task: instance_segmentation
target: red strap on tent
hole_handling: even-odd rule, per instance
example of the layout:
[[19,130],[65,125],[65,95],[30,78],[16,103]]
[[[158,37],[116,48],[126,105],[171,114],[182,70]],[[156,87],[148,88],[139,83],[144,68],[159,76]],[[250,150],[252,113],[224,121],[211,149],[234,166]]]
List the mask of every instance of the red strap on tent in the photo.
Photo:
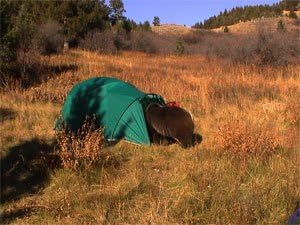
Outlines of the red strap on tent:
[[171,102],[167,102],[166,106],[167,105],[169,107],[180,107],[180,106],[179,102],[173,101]]

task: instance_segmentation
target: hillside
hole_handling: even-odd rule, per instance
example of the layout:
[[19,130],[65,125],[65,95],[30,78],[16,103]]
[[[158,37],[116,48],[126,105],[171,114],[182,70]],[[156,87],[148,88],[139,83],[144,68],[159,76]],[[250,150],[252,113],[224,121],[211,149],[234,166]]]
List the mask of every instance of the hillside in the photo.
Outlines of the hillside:
[[[271,18],[262,18],[244,22],[240,22],[236,24],[229,26],[228,25],[229,31],[230,33],[243,34],[247,34],[254,33],[260,24],[264,26],[267,30],[272,31],[276,31],[277,29],[277,25],[279,20],[283,21],[288,32],[292,32],[294,33],[299,32],[300,26],[300,19],[293,19],[286,17],[279,17],[273,18],[275,17]],[[224,28],[225,27],[221,27],[219,28],[211,29],[216,32],[223,32]]]
[[151,29],[152,31],[161,35],[179,36],[184,35],[188,33],[192,30],[190,27],[182,26],[183,25],[169,24],[163,24],[159,26],[152,26]]
[[[211,29],[218,28],[224,26],[229,26],[237,23],[240,21],[246,22],[247,21],[254,20],[260,18],[277,17],[285,14],[286,11],[293,12],[299,10],[300,4],[299,0],[282,0],[271,5],[263,4],[256,5],[250,6],[252,5],[247,5],[240,7],[236,7],[229,10],[226,9],[222,11],[217,15],[212,16],[202,22],[198,22],[191,27],[198,28]],[[293,17],[293,14],[290,15]]]
[[[239,34],[252,34],[256,32],[259,25],[263,25],[267,30],[272,32],[277,30],[278,21],[281,20],[283,21],[286,28],[287,32],[291,33],[295,33],[299,32],[300,28],[300,19],[293,19],[283,16],[285,17],[279,17],[261,18],[249,21],[244,22],[240,21],[239,23],[232,25],[228,26],[230,33]],[[224,27],[217,28],[209,30],[203,29],[197,29],[183,26],[174,24],[163,24],[160,26],[151,26],[152,31],[160,35],[174,36],[177,37],[183,36],[189,34],[194,31],[201,31],[202,34],[209,33],[211,31],[219,33],[223,33]],[[300,11],[296,12],[300,15]]]

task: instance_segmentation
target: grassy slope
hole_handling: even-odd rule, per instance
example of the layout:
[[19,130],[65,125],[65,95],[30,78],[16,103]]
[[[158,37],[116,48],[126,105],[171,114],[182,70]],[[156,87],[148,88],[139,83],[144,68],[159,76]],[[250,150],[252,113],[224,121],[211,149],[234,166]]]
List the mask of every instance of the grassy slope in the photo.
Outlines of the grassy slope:
[[[300,197],[299,182],[299,126],[299,66],[260,69],[255,66],[232,65],[212,59],[208,60],[198,56],[151,56],[138,53],[125,53],[119,56],[108,56],[80,51],[73,51],[65,55],[42,59],[44,63],[68,69],[61,70],[46,82],[23,91],[1,93],[1,166],[6,170],[2,179],[2,220],[19,224],[93,224],[97,223],[116,224],[148,223],[163,224],[186,223],[229,223],[234,224],[285,223]],[[196,130],[204,136],[203,144],[188,150],[181,149],[178,145],[145,147],[133,145],[123,142],[103,150],[107,156],[103,162],[91,171],[84,171],[77,173],[58,167],[43,153],[55,148],[53,125],[64,98],[74,83],[97,75],[110,75],[131,82],[144,91],[157,93],[169,100],[177,100],[194,115]],[[255,150],[254,154],[246,153],[250,150]],[[240,139],[243,143],[235,143]]]
[[[297,23],[299,23],[299,19],[295,20],[287,17],[280,17],[276,18],[261,18],[249,21],[243,22],[238,23],[230,26],[228,26],[229,30],[230,33],[241,34],[248,34],[255,33],[256,29],[257,29],[257,25],[262,24],[268,27],[268,30],[272,31],[276,31],[277,29],[279,19],[280,20],[282,20],[288,32],[298,32],[299,29]],[[224,27],[220,27],[222,28],[217,28],[211,30],[218,32],[222,32],[224,31]]]
[[159,26],[152,26],[151,29],[154,32],[159,34],[168,35],[172,35],[177,36],[187,34],[192,30],[190,27],[185,27],[180,25],[168,24],[163,24]]
[[[235,34],[252,34],[257,31],[257,27],[261,24],[268,28],[268,31],[277,31],[278,20],[282,20],[288,32],[294,32],[298,33],[299,19],[292,19],[285,16],[275,18],[259,18],[254,20],[243,22],[228,26],[230,33]],[[159,34],[178,37],[179,36],[186,35],[194,31],[199,31],[198,29],[194,29],[189,27],[186,27],[179,25],[162,24],[161,26],[151,26],[152,31]],[[224,27],[219,27],[221,28],[217,28],[210,30],[200,29],[200,31],[205,32],[213,31],[223,33],[224,31]],[[300,11],[296,11],[298,16]]]

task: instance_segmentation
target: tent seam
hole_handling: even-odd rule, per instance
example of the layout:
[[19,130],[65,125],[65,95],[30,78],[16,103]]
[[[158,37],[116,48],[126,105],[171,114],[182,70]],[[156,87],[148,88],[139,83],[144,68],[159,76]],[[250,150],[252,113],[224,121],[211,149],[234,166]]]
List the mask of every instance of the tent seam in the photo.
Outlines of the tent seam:
[[135,102],[140,99],[145,98],[143,97],[147,96],[147,94],[145,94],[143,95],[139,97],[138,97],[129,104],[123,112],[119,118],[116,124],[112,133],[112,137],[110,138],[114,139],[114,137],[115,131],[121,119],[130,106]]

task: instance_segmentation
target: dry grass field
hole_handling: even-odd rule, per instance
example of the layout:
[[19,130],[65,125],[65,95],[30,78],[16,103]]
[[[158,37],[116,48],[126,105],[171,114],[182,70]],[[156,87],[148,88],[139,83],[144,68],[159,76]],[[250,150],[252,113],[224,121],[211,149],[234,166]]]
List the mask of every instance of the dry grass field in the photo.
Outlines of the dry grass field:
[[179,25],[173,24],[163,24],[159,26],[152,26],[151,29],[152,31],[161,35],[170,35],[177,36],[187,34],[192,30],[192,28]]
[[[240,34],[249,34],[254,33],[257,28],[258,23],[263,23],[264,25],[268,27],[269,31],[276,31],[279,19],[280,20],[282,20],[288,32],[299,32],[298,23],[299,25],[299,20],[292,19],[285,16],[281,16],[283,17],[279,17],[275,18],[274,17],[266,18],[259,18],[254,20],[243,22],[238,23],[230,26],[228,26],[229,30],[231,33]],[[224,27],[220,27],[222,28],[217,28],[213,29],[213,31],[220,32],[224,32]],[[297,10],[297,14],[299,14]]]
[[[6,89],[1,92],[0,110],[1,166],[1,223],[26,224],[282,224],[286,223],[300,198],[300,151],[299,147],[300,109],[300,65],[291,65],[279,67],[234,64],[217,59],[199,56],[149,55],[141,53],[125,52],[115,55],[104,55],[78,50],[73,50],[65,54],[41,58],[42,63],[54,68],[46,80],[26,89],[14,88],[8,84]],[[203,142],[199,145],[186,150],[176,144],[169,146],[138,146],[122,141],[115,145],[99,149],[101,156],[100,162],[94,166],[75,171],[62,166],[56,157],[54,150],[59,151],[53,128],[63,102],[72,85],[94,76],[113,76],[132,83],[145,92],[159,93],[168,101],[179,101],[181,105],[192,113],[197,130],[203,137]],[[97,142],[93,139],[88,139],[88,147]]]

